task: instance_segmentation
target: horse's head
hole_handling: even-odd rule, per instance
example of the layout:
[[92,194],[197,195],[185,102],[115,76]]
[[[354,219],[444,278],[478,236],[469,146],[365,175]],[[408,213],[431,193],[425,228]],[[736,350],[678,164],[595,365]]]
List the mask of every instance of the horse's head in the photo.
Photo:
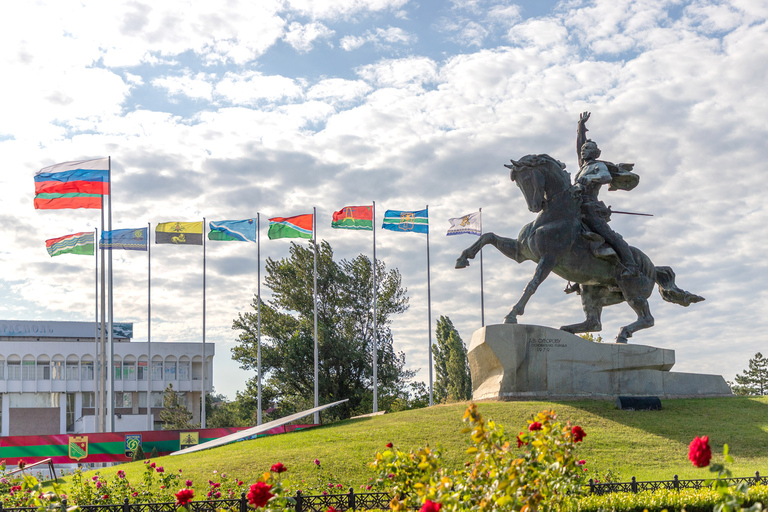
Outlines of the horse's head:
[[[570,186],[570,177],[564,170],[564,164],[547,155],[527,155],[516,161],[511,159],[512,165],[504,165],[510,170],[510,179],[516,183],[523,193],[530,211],[536,213],[540,212],[545,206],[547,201],[553,198],[555,194]],[[556,179],[547,179],[553,175]]]

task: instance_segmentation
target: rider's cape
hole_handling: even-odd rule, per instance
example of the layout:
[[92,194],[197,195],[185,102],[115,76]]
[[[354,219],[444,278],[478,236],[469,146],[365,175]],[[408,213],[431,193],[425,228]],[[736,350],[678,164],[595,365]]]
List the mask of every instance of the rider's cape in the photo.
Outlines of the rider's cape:
[[635,188],[639,182],[639,175],[631,171],[635,165],[631,163],[619,163],[618,165],[607,161],[600,161],[606,165],[612,177],[612,180],[609,186],[609,191],[620,190],[630,191]]

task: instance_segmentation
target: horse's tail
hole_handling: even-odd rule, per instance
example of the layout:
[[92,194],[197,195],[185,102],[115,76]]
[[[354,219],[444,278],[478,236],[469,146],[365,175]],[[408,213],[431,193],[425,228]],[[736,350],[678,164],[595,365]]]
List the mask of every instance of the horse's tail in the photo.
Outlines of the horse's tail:
[[658,285],[660,294],[665,301],[670,302],[687,307],[692,303],[696,303],[705,300],[704,298],[679,288],[675,283],[675,274],[671,267],[665,266],[656,266],[655,269],[656,274],[655,281]]

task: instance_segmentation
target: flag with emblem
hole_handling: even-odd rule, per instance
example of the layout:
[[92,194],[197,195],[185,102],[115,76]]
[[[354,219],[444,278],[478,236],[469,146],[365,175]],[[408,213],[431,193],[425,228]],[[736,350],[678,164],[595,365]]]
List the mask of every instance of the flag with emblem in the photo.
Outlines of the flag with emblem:
[[393,231],[404,232],[428,233],[428,209],[412,211],[387,210],[385,213],[382,228]]
[[119,249],[130,250],[147,251],[148,228],[144,228],[128,229],[122,229],[102,232],[99,244],[99,249]]
[[245,220],[235,220],[213,221],[209,221],[209,228],[208,239],[214,241],[247,241],[256,242],[256,223],[254,219],[247,219]]
[[87,457],[88,455],[88,436],[69,436],[69,457],[78,461]]
[[456,218],[450,218],[449,221],[451,225],[446,234],[447,236],[463,234],[471,234],[479,236],[482,234],[481,212],[479,211]]
[[194,245],[202,245],[203,241],[202,237],[203,233],[203,221],[198,222],[173,222],[159,223],[156,228],[156,244]]
[[373,230],[373,206],[347,206],[333,213],[332,228],[342,229],[363,230]]

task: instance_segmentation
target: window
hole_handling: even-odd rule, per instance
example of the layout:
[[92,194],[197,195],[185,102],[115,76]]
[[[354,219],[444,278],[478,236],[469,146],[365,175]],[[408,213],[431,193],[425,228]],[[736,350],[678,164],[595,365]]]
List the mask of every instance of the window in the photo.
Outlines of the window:
[[9,407],[12,408],[50,408],[48,407],[59,408],[60,393],[10,393],[5,396],[9,396]]
[[163,406],[163,392],[152,392],[151,395],[151,407],[156,408],[162,408]]
[[130,381],[136,381],[136,368],[135,363],[123,363],[123,380]]
[[53,380],[64,380],[64,371],[63,367],[64,363],[63,361],[53,361],[51,364],[51,376]]
[[51,380],[51,365],[47,362],[38,362],[37,367],[37,380]]
[[66,393],[66,428],[67,432],[74,432],[75,416],[75,393]]
[[36,365],[35,361],[22,361],[22,380],[27,381],[35,381],[35,369]]
[[8,373],[8,380],[13,380],[17,381],[21,380],[21,361],[10,361],[7,363]]
[[147,393],[145,392],[139,392],[138,395],[138,407],[143,408],[147,407]]
[[66,362],[66,381],[72,381],[79,380],[79,363],[75,362]]
[[190,379],[190,363],[187,361],[182,361],[178,363],[178,379],[181,380],[185,380],[185,381]]
[[[133,406],[133,393],[129,392],[124,392],[123,395],[122,405],[121,406],[125,408],[132,408]],[[119,403],[118,406],[120,406]]]
[[95,399],[95,392],[82,392],[82,408],[94,408],[96,400]]
[[114,376],[114,380],[121,380],[122,378],[122,363],[118,361],[113,363]]
[[163,361],[157,362],[152,362],[152,381],[163,381]]
[[81,380],[94,380],[94,366],[93,362],[81,362]]
[[176,380],[176,362],[167,362],[166,360],[165,367],[165,380],[167,381],[172,380]]
[[138,363],[137,372],[137,380],[140,381],[146,381],[148,373],[147,368],[147,362],[140,362]]
[[5,361],[0,361],[0,380],[4,380],[5,378]]

